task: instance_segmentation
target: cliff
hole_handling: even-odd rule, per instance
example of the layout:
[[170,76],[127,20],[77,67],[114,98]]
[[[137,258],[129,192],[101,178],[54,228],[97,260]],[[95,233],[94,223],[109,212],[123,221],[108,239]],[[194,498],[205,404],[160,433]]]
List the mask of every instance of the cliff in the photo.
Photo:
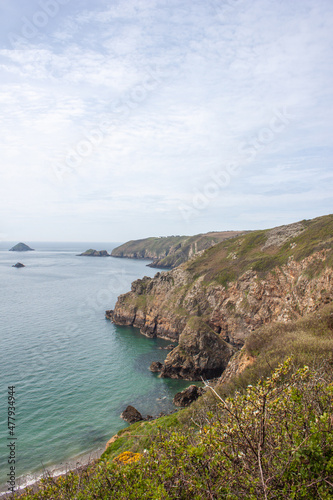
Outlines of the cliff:
[[198,380],[202,377],[220,376],[234,352],[240,349],[251,332],[260,327],[277,321],[288,322],[315,311],[324,304],[331,303],[333,295],[333,216],[329,215],[268,230],[256,231],[227,240],[217,244],[173,270],[156,274],[154,278],[145,277],[132,283],[132,291],[120,296],[113,311],[107,311],[107,317],[118,324],[139,327],[142,334],[153,337],[157,336],[179,342],[178,346],[169,353],[161,370],[161,376],[176,377]]
[[215,244],[243,233],[240,231],[225,231],[223,232],[213,232],[191,236],[175,236],[155,238],[154,237],[138,240],[132,240],[112,250],[111,256],[116,257],[142,259],[150,259],[154,261],[148,267],[159,268],[173,268],[185,262],[194,255],[215,245]]

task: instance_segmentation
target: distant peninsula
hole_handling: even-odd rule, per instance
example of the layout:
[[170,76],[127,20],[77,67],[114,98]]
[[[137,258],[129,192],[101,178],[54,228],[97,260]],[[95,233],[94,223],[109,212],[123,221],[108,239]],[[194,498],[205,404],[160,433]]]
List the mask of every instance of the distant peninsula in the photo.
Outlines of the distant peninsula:
[[16,251],[20,252],[29,251],[33,251],[35,250],[31,248],[27,245],[21,242],[12,247],[9,251]]
[[147,266],[154,268],[174,268],[187,261],[195,255],[223,241],[240,235],[246,233],[246,231],[222,231],[220,232],[212,232],[190,236],[181,236],[153,237],[137,240],[132,240],[119,246],[112,250],[111,255],[113,257],[140,259],[150,259],[154,261]]
[[89,249],[84,252],[80,254],[76,255],[78,256],[82,256],[97,257],[108,257],[112,256],[105,250],[101,250]]

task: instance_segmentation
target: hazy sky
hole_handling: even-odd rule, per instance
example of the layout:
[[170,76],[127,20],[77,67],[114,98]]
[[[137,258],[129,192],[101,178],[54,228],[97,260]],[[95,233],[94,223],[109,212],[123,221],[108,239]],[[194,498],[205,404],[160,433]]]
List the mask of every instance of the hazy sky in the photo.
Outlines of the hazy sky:
[[0,235],[1,240],[120,241],[150,236],[197,233],[212,230],[266,228],[332,212],[332,170],[333,0],[29,0],[0,0],[0,76],[1,136]]

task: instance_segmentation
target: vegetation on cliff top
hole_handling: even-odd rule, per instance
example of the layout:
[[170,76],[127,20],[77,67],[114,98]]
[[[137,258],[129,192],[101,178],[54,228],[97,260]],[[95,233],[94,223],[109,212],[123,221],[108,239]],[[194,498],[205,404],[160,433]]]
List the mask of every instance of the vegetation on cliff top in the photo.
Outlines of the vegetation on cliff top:
[[[306,221],[299,222],[294,233],[288,231],[288,226],[273,229],[254,231],[245,235],[219,243],[188,263],[186,269],[195,277],[204,276],[205,282],[215,281],[225,286],[229,282],[234,281],[245,272],[251,270],[258,272],[259,276],[263,277],[277,266],[281,266],[287,263],[289,258],[299,261],[320,250],[327,250],[329,255],[325,262],[314,264],[314,273],[319,273],[325,265],[333,266],[333,256],[332,252],[333,242],[333,215],[329,215]],[[281,244],[283,237],[284,228],[286,233],[285,242]],[[280,235],[276,232],[280,228]]]

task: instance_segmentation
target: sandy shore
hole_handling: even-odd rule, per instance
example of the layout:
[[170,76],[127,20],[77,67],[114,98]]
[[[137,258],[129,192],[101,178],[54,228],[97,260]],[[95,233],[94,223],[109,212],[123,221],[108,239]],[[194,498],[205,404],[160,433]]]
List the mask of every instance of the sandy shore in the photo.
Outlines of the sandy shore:
[[[32,487],[37,490],[38,482],[44,477],[58,477],[67,473],[73,470],[79,470],[99,458],[105,450],[105,445],[95,450],[81,455],[47,468],[42,472],[30,474],[17,478],[15,494],[23,493],[25,488]],[[3,500],[13,498],[12,493],[7,491],[4,486],[0,492],[0,498]]]

